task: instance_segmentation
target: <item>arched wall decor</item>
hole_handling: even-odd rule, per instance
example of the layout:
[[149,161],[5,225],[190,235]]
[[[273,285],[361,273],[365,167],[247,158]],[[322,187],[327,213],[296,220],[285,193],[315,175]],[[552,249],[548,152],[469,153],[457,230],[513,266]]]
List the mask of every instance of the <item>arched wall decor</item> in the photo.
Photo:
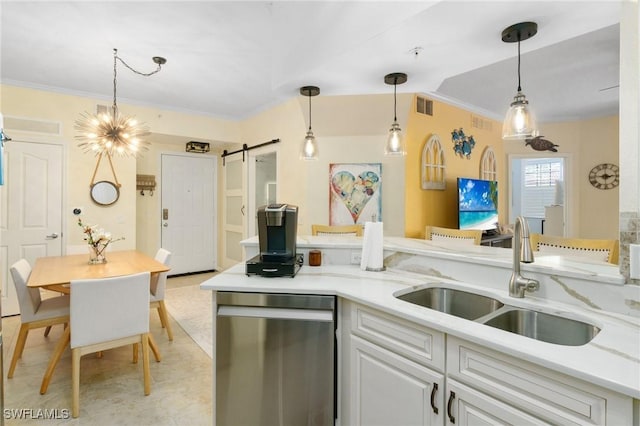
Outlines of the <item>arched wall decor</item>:
[[427,189],[444,190],[446,185],[445,180],[446,172],[446,168],[444,152],[438,134],[433,134],[426,142],[422,152],[421,171],[422,189],[429,190]]
[[497,164],[495,154],[491,146],[487,146],[484,151],[481,158],[480,165],[479,178],[485,180],[497,181]]

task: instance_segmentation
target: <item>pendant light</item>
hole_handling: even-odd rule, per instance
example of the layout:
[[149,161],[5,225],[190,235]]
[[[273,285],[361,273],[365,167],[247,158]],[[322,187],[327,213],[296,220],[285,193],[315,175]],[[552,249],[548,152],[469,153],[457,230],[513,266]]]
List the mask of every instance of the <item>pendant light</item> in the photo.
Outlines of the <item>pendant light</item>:
[[300,154],[300,158],[304,160],[318,160],[318,148],[317,143],[312,131],[311,122],[311,97],[319,95],[320,89],[315,86],[305,86],[300,88],[300,94],[309,97],[309,128],[303,141]]
[[513,25],[503,30],[502,35],[502,40],[507,43],[518,42],[518,84],[517,93],[514,98],[507,113],[503,126],[503,139],[508,140],[520,140],[528,138],[536,137],[539,133],[534,113],[529,107],[529,103],[521,89],[520,72],[520,42],[528,39],[534,36],[537,32],[537,24],[533,22],[523,22]]
[[406,149],[401,129],[397,121],[397,107],[396,88],[398,84],[404,84],[407,80],[407,74],[403,73],[392,73],[385,76],[384,79],[385,83],[390,85],[393,84],[394,88],[394,120],[390,129],[385,147],[385,155],[394,156],[402,156],[406,155]]
[[110,112],[102,114],[92,114],[85,111],[75,123],[75,128],[79,133],[75,138],[80,141],[79,146],[87,152],[92,152],[98,155],[105,154],[109,156],[118,155],[125,157],[130,156],[135,157],[140,150],[147,149],[148,142],[142,139],[150,133],[147,126],[139,123],[135,118],[120,114],[117,104],[116,94],[117,84],[117,60],[135,73],[147,77],[159,72],[167,60],[162,57],[153,57],[152,60],[157,66],[155,70],[149,73],[144,73],[137,71],[131,67],[118,56],[117,49],[113,49],[113,104]]

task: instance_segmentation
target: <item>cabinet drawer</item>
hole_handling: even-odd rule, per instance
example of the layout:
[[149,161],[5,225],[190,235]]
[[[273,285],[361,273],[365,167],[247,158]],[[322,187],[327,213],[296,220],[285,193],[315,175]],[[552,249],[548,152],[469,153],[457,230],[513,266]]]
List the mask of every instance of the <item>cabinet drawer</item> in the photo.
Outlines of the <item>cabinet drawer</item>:
[[351,332],[403,356],[441,372],[444,372],[444,334],[415,324],[397,317],[383,313],[379,311],[359,305],[353,303],[351,315],[352,319]]
[[454,378],[536,416],[555,424],[605,425],[613,413],[624,413],[630,403],[626,397],[591,384],[535,365],[449,336],[447,344],[447,376]]

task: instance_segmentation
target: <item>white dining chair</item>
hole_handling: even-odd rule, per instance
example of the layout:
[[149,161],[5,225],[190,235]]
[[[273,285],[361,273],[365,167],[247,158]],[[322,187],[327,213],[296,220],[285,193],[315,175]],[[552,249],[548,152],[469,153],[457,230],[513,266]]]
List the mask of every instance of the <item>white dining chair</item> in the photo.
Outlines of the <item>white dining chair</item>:
[[[169,340],[173,342],[173,334],[166,307],[164,300],[165,296],[166,283],[168,272],[162,272],[152,278],[150,288],[150,308],[156,308],[163,328],[166,329]],[[155,255],[155,260],[168,266],[171,258],[171,254],[167,249],[160,248]]]
[[[79,280],[71,281],[70,325],[71,329],[70,343],[72,354],[72,378],[73,396],[72,417],[79,417],[80,358],[84,355],[126,345],[141,343],[143,358],[144,395],[150,395],[149,344],[149,318],[150,272],[141,273],[110,278]],[[135,354],[134,362],[138,361]]]
[[66,325],[69,321],[69,314],[70,298],[66,295],[42,299],[38,288],[27,288],[27,282],[31,272],[31,267],[26,259],[20,259],[10,267],[10,271],[14,284],[18,298],[21,324],[13,355],[8,372],[7,377],[12,378],[18,361],[22,356],[27,337],[30,330],[39,328],[46,327],[45,336],[47,336],[49,330],[52,325],[62,324]]

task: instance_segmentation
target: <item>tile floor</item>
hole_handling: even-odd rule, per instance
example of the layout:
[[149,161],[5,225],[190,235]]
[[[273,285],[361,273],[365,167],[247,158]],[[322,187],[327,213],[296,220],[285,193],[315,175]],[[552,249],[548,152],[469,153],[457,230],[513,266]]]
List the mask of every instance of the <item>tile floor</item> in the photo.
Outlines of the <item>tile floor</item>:
[[[70,414],[72,400],[71,387],[71,349],[66,350],[54,373],[47,394],[40,395],[39,390],[43,374],[50,356],[62,331],[62,326],[53,327],[47,339],[43,336],[44,329],[33,330],[29,334],[22,358],[18,362],[13,379],[7,379],[6,374],[14,348],[20,323],[19,316],[2,318],[4,370],[4,420],[6,425],[52,424],[114,425],[212,425],[212,408],[211,399],[212,360],[171,317],[174,341],[170,343],[154,309],[150,314],[150,327],[162,356],[161,362],[157,363],[151,354],[151,395],[144,396],[141,360],[137,365],[131,362],[131,346],[104,351],[102,359],[93,354],[83,356],[81,364],[80,401],[80,416],[76,419],[71,418],[65,419],[65,409]],[[167,287],[172,288],[199,284],[214,274],[209,273],[167,279]],[[57,419],[42,420],[43,412],[46,408],[48,415],[57,415]],[[23,419],[16,419],[14,413],[22,413]]]

